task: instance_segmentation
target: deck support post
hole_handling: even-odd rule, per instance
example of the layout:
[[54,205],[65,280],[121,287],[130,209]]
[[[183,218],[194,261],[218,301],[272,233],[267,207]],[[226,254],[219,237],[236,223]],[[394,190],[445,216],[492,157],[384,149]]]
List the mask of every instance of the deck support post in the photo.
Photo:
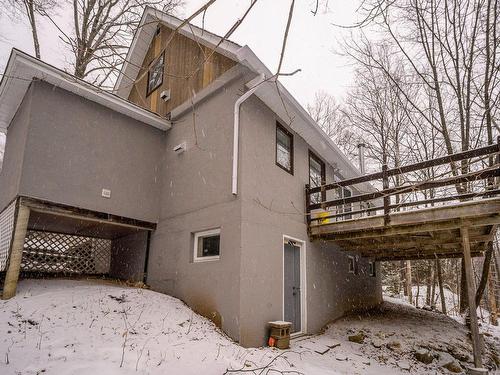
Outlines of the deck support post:
[[15,222],[14,231],[11,245],[11,249],[4,283],[4,287],[2,295],[2,299],[9,299],[15,296],[20,272],[22,256],[30,212],[29,208],[20,204],[17,211],[17,216]]
[[464,256],[463,258],[465,269],[466,282],[470,321],[470,329],[473,348],[474,366],[477,368],[482,368],[481,347],[477,318],[475,298],[475,289],[472,271],[472,266],[470,245],[469,238],[469,231],[468,227],[463,227],[460,229],[463,245],[463,252]]

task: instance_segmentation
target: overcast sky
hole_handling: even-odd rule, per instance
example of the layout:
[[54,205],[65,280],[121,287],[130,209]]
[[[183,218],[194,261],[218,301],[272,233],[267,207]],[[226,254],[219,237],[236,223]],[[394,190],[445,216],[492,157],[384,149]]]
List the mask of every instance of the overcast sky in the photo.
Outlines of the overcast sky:
[[[347,60],[338,55],[338,42],[346,32],[331,23],[352,24],[356,19],[355,9],[359,1],[345,0],[330,0],[327,13],[322,8],[315,17],[311,12],[315,5],[315,0],[298,0],[296,4],[282,72],[289,72],[298,69],[303,70],[292,77],[283,77],[282,81],[292,93],[304,106],[312,101],[315,92],[319,90],[326,91],[338,97],[342,96],[352,79],[352,68]],[[272,72],[277,68],[281,46],[289,8],[290,0],[260,0],[231,39],[242,45],[248,44]],[[13,22],[4,15],[0,15],[0,72],[4,71],[12,46],[32,54],[33,50],[30,30],[25,19]],[[236,19],[240,17],[251,0],[218,0],[208,11],[205,20],[205,27],[220,35],[225,33]],[[40,19],[40,38],[42,59],[58,67],[67,68],[69,59],[58,37],[57,30],[46,20]],[[207,0],[185,0],[185,7],[180,16],[187,16],[203,4]],[[60,9],[58,19],[64,29],[71,30],[69,9]],[[0,136],[0,148],[3,143]],[[201,20],[194,22],[199,24]]]

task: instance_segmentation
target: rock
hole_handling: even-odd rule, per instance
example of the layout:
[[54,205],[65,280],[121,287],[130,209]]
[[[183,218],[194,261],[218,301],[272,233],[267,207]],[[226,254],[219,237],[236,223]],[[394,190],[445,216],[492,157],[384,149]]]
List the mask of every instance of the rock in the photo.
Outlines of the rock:
[[387,344],[387,347],[393,351],[397,351],[401,350],[401,343],[397,341],[392,341]]
[[408,371],[410,371],[411,367],[410,363],[408,361],[402,360],[397,362],[397,366],[402,369]]
[[356,334],[348,336],[348,340],[352,342],[358,343],[359,344],[363,344],[366,337],[366,336],[363,332],[359,332]]
[[463,349],[460,348],[456,346],[450,345],[448,347],[448,353],[452,355],[453,357],[459,361],[466,362],[472,362],[472,358],[470,354]]
[[345,355],[341,354],[337,354],[335,358],[337,359],[335,360],[342,361],[347,361],[348,359],[349,358]]
[[380,348],[384,345],[384,342],[381,340],[375,338],[373,339],[372,340],[372,344],[375,348],[379,349]]
[[459,363],[453,356],[446,352],[439,352],[438,366],[446,369],[450,371],[451,372],[457,373],[462,372],[462,368]]
[[444,366],[442,366],[451,372],[456,373],[461,373],[462,371],[462,367],[461,367],[459,362],[455,360],[455,361],[452,362],[447,364]]
[[415,351],[414,355],[417,360],[425,364],[429,364],[434,360],[434,356],[433,355],[429,350],[423,349],[419,349]]

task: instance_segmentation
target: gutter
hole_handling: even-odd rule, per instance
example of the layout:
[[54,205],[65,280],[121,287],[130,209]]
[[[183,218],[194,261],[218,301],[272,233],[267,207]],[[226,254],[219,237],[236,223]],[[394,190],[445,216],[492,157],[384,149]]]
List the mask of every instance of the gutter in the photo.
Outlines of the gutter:
[[251,88],[246,92],[235,102],[234,109],[233,151],[232,176],[232,194],[237,196],[238,192],[238,173],[239,151],[239,138],[240,116],[240,108],[241,104],[249,98],[260,86],[266,79],[266,77],[263,73],[258,78],[251,81],[253,84]]

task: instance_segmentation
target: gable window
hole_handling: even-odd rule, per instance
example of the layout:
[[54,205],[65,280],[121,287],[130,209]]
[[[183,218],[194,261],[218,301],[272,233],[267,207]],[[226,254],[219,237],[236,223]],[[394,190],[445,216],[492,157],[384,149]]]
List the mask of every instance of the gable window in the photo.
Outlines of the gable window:
[[376,276],[375,262],[371,261],[370,263],[369,261],[369,276],[374,277]]
[[158,58],[151,63],[148,73],[147,90],[147,95],[149,95],[163,83],[164,65],[164,52]]
[[293,175],[293,135],[286,129],[278,123],[276,123],[276,164],[283,169]]
[[[326,182],[326,178],[325,163],[311,151],[309,151],[309,183],[311,188],[319,187]],[[311,194],[311,203],[314,204],[319,203],[322,201],[326,201],[326,191]]]
[[194,252],[193,261],[196,262],[208,261],[220,259],[220,229],[211,230],[200,232],[194,233]]

